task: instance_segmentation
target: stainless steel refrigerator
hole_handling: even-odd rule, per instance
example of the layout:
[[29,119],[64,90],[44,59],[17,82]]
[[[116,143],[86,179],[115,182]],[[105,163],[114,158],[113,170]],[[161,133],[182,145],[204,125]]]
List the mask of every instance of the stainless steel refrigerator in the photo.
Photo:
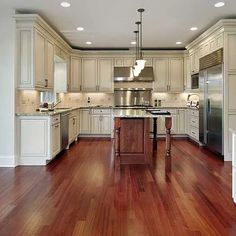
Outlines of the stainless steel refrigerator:
[[199,138],[200,142],[214,152],[223,155],[224,146],[223,139],[223,89],[223,49],[222,49],[215,52],[200,59],[199,87]]

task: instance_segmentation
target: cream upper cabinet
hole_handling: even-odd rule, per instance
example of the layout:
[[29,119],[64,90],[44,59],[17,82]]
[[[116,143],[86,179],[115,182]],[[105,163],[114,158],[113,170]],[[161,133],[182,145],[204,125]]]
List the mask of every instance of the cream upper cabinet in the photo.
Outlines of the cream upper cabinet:
[[190,64],[191,74],[195,74],[199,72],[199,52],[196,48],[194,51],[190,53]]
[[46,85],[45,80],[46,79],[45,76],[45,39],[42,34],[37,31],[35,31],[35,85],[38,87],[43,87]]
[[49,41],[47,41],[46,44],[46,58],[45,62],[46,62],[45,70],[46,78],[48,81],[48,86],[49,88],[53,88],[54,84],[54,44]]
[[155,58],[153,59],[154,79],[154,91],[157,92],[181,92],[183,91],[184,79],[184,73],[183,58]]
[[99,59],[98,60],[98,90],[101,92],[113,92],[114,88],[113,83],[113,59],[111,58],[101,58]]
[[124,58],[123,61],[123,65],[126,66],[134,66],[135,60],[134,58]]
[[70,91],[73,92],[77,92],[81,91],[81,74],[82,76],[81,58],[72,57],[71,60],[71,74],[70,87]]
[[190,91],[191,89],[191,73],[190,64],[190,60],[189,56],[185,56],[184,61],[184,87],[185,91]]
[[154,91],[159,92],[163,92],[167,91],[169,72],[168,70],[169,66],[169,59],[167,58],[157,58],[153,59],[154,80]]
[[183,92],[184,82],[184,71],[183,58],[171,58],[169,62],[169,91],[172,92]]
[[17,30],[17,77],[18,83],[17,87],[21,89],[28,89],[49,90],[53,89],[54,69],[54,46],[52,42],[46,38],[44,34],[34,28],[22,28],[18,27]]
[[82,91],[89,92],[97,91],[98,87],[97,86],[97,59],[95,58],[83,58],[82,61]]

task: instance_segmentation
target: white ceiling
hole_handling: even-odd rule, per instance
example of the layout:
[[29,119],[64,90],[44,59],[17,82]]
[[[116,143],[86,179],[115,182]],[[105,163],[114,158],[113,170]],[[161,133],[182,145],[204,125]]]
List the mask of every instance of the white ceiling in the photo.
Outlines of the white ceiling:
[[[0,8],[13,8],[17,10],[38,13],[58,31],[74,47],[109,48],[127,48],[132,47],[130,43],[134,38],[135,23],[138,19],[137,9],[141,7],[145,9],[143,27],[143,46],[151,48],[181,48],[187,45],[192,39],[196,38],[199,34],[222,18],[236,18],[236,0],[221,0],[227,4],[221,8],[215,8],[214,5],[219,0],[123,0],[66,0],[71,3],[71,8],[63,8],[59,5],[62,0],[1,0]],[[75,29],[79,26],[86,28],[83,32],[79,32]],[[188,29],[193,26],[197,26],[199,30],[194,32]],[[184,43],[178,46],[174,43],[179,40]],[[84,43],[90,40],[93,44],[89,46]]]

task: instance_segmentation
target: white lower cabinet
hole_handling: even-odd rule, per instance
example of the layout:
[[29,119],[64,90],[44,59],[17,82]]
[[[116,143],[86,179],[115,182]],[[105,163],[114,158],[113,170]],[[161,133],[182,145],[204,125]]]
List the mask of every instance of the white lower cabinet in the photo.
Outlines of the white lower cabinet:
[[78,116],[74,115],[70,117],[69,118],[69,141],[68,139],[70,145],[77,137],[77,117]]
[[90,117],[91,109],[81,109],[80,112],[80,134],[90,134]]
[[[18,116],[17,122],[19,133],[19,165],[46,165],[48,161],[54,158],[60,151],[61,144],[60,133],[60,118],[59,114],[54,116]],[[32,135],[36,133],[38,135]]]
[[196,141],[199,141],[199,111],[194,109],[189,109],[188,112],[188,121],[189,125],[188,129],[189,133],[188,132],[189,137]]
[[80,135],[111,135],[111,110],[109,109],[81,109],[80,114]]
[[61,148],[61,138],[60,131],[61,127],[60,123],[55,123],[57,124],[53,124],[51,128],[51,132],[52,148],[52,157],[54,157],[60,152]]

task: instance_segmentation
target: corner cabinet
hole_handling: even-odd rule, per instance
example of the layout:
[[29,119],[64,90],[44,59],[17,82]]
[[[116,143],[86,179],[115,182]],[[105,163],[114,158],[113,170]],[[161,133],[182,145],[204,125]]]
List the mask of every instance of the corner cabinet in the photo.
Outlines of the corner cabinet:
[[53,90],[54,72],[54,44],[40,31],[33,27],[29,28],[25,28],[17,27],[17,80],[18,82],[17,87],[21,89],[28,89],[49,90]]
[[153,65],[155,81],[154,82],[154,91],[157,92],[183,92],[184,88],[184,62],[183,58],[156,58],[154,59],[153,60]]
[[82,61],[82,91],[87,92],[113,92],[113,63],[113,59],[111,58],[83,58]]

